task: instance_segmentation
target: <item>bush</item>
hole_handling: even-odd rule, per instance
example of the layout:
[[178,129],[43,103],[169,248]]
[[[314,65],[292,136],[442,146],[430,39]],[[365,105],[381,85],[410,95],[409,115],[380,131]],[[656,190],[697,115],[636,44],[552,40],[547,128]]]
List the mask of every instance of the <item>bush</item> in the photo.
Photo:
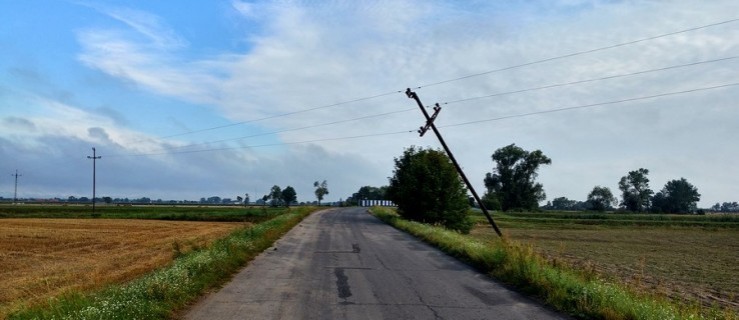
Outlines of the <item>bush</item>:
[[395,166],[394,175],[390,180],[390,185],[387,192],[389,199],[397,204],[399,214],[408,219],[425,223],[440,224],[450,229],[468,233],[473,224],[468,216],[469,206],[465,188],[454,166],[444,152],[437,150],[411,147],[405,150],[402,157],[395,159]]

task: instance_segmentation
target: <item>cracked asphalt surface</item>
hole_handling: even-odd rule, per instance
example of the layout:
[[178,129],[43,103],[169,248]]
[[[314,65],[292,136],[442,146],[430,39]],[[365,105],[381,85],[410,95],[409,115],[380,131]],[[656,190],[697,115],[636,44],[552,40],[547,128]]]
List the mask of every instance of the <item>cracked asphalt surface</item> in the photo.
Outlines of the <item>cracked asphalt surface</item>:
[[366,208],[341,208],[317,212],[307,218],[253,261],[220,290],[205,297],[185,315],[185,319],[565,319],[569,318],[546,309],[539,304],[504,287],[466,265],[367,214]]

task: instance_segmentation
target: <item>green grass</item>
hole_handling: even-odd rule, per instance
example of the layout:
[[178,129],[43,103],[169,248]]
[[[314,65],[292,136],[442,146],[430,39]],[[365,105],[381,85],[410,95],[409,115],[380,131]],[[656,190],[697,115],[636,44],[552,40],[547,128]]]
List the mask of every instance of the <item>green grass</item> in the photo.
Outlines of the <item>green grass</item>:
[[38,306],[32,306],[27,309],[10,315],[8,319],[163,319],[175,317],[177,311],[196,299],[208,289],[223,283],[242,266],[265,249],[309,214],[318,208],[306,207],[289,210],[267,221],[234,232],[225,238],[219,240],[209,247],[181,255],[170,265],[138,279],[125,284],[114,285],[97,293],[71,293]]
[[507,239],[480,240],[471,235],[464,235],[441,228],[404,220],[390,210],[382,208],[373,208],[373,212],[376,216],[399,229],[406,231],[458,258],[499,280],[508,283],[521,291],[538,297],[553,308],[582,319],[737,319],[737,314],[731,310],[715,308],[704,308],[697,304],[675,303],[664,297],[639,290],[617,281],[602,278],[591,268],[574,268],[567,264],[546,258],[535,251],[531,245]]
[[246,207],[239,207],[233,206],[223,207],[179,206],[109,206],[103,205],[97,206],[95,215],[93,215],[91,206],[69,205],[0,205],[0,218],[97,218],[120,219],[144,219],[167,220],[194,221],[235,222],[261,222],[287,212],[288,208]]

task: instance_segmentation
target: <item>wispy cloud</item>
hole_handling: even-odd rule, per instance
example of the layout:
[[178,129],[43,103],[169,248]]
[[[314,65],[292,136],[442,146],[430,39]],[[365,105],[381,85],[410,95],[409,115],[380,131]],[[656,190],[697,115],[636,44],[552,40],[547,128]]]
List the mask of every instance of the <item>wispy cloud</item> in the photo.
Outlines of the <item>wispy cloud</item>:
[[[222,51],[193,57],[191,44],[160,16],[135,9],[90,5],[121,25],[92,25],[76,32],[81,48],[78,59],[86,66],[152,93],[204,106],[237,123],[395,91],[624,42],[729,19],[739,10],[739,2],[727,1],[636,2],[572,1],[540,3],[518,2],[389,1],[375,2],[230,2],[229,10],[252,28],[245,28],[242,36],[249,44],[243,51]],[[739,133],[735,121],[739,114],[734,106],[739,96],[734,88],[672,97],[443,129],[463,165],[480,189],[483,175],[493,168],[489,157],[495,149],[514,142],[528,149],[541,149],[555,160],[552,166],[540,171],[548,195],[583,199],[593,185],[607,185],[614,189],[620,175],[642,166],[651,169],[654,190],[668,180],[684,176],[700,188],[707,201],[718,201],[737,193],[729,187],[739,170],[732,162],[738,152],[727,147]],[[718,58],[739,55],[739,30],[734,23],[641,43],[417,89],[426,104],[454,100]],[[443,125],[670,92],[736,81],[737,60],[663,72],[501,96],[445,106],[436,122]],[[410,144],[435,146],[434,138],[411,133],[390,139],[340,140],[280,148],[276,151],[260,153],[248,148],[223,152],[218,175],[231,170],[259,177],[255,185],[272,179],[295,183],[284,175],[243,168],[243,162],[270,172],[289,171],[306,179],[322,179],[336,169],[352,177],[335,177],[343,188],[352,188],[352,183],[383,183],[391,171],[392,159]],[[65,127],[49,119],[25,117],[40,131],[77,141],[107,143],[123,151],[146,150],[184,142],[161,142],[123,127],[122,123],[66,105],[45,104],[53,116],[76,123]],[[276,131],[415,108],[414,103],[400,93],[259,122],[263,130]],[[291,142],[415,129],[424,122],[417,110],[305,130],[279,132],[279,141]],[[171,167],[194,172],[209,167],[206,156],[163,156]],[[703,165],[706,153],[718,161],[711,166]],[[365,177],[353,177],[352,170],[364,171]],[[237,142],[248,147],[252,140],[246,139]],[[241,136],[258,133],[249,128]],[[218,142],[222,146],[237,146],[231,142]]]

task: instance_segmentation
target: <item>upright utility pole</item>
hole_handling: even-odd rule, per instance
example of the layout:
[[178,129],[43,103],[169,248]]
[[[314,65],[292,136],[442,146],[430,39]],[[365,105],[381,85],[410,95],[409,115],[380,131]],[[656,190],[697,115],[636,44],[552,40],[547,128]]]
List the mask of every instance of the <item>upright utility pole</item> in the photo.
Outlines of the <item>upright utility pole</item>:
[[16,168],[15,174],[10,174],[13,175],[15,178],[15,182],[14,197],[13,204],[17,204],[17,193],[18,177],[23,175],[19,175],[18,172],[18,171]]
[[414,99],[417,103],[427,121],[425,126],[421,127],[418,131],[422,137],[430,127],[437,137],[439,141],[468,188],[492,227],[499,236],[502,236],[502,234],[470,182],[466,176],[439,132],[434,123],[434,121],[441,109],[438,103],[434,106],[434,114],[430,116],[424,107],[417,94],[409,88],[405,92],[409,99],[410,98]]
[[93,149],[93,156],[87,156],[88,159],[92,159],[93,161],[93,194],[92,198],[93,210],[93,216],[95,213],[95,208],[96,188],[96,160],[101,158],[101,156],[96,156],[96,150],[93,146],[92,151]]

